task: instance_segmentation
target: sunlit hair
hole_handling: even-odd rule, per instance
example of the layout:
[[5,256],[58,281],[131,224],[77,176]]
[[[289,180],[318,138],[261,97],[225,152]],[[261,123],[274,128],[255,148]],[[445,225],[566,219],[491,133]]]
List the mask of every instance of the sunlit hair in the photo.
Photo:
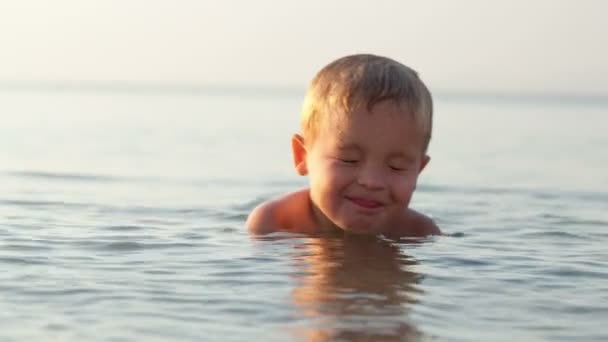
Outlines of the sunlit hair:
[[322,125],[327,123],[329,118],[346,115],[363,106],[370,111],[374,105],[385,100],[392,100],[404,108],[413,116],[422,133],[424,153],[426,152],[431,137],[433,108],[431,94],[416,72],[410,68],[390,58],[368,54],[358,54],[340,58],[332,62],[320,70],[310,83],[303,106],[301,121],[302,133],[307,144],[312,143],[318,135]]

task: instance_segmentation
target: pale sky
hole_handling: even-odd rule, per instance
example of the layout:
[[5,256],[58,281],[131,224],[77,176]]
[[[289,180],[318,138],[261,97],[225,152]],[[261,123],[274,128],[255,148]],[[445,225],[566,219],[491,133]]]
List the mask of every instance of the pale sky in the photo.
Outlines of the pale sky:
[[27,81],[112,81],[305,86],[318,69],[335,58],[351,53],[366,52],[387,55],[416,69],[431,87],[459,91],[530,91],[608,95],[608,0],[529,0],[491,1],[487,0],[401,1],[310,0],[300,1],[256,0],[252,1],[152,0],[8,0],[0,2],[0,82]]

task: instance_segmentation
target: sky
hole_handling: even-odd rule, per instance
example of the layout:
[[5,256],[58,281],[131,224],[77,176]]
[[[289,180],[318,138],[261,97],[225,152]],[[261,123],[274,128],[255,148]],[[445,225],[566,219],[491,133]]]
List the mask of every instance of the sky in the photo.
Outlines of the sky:
[[334,59],[348,54],[365,52],[389,56],[415,69],[432,89],[467,91],[558,93],[608,96],[608,22],[604,18],[608,10],[608,0],[522,0],[500,1],[468,0],[391,1],[323,0],[291,1],[260,0],[250,1],[155,0],[20,0],[0,2],[0,82],[133,82],[169,84],[251,85],[304,87],[320,68]]

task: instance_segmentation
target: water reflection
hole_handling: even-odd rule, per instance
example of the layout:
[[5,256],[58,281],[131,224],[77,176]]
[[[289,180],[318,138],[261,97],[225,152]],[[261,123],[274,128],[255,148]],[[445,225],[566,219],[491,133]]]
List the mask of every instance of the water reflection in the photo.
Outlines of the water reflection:
[[421,281],[421,276],[411,270],[414,260],[401,252],[397,244],[375,238],[352,236],[330,237],[305,239],[306,243],[298,246],[298,250],[294,255],[294,260],[301,271],[297,279],[297,287],[293,290],[292,297],[298,314],[305,322],[305,328],[297,329],[296,334],[308,341],[418,341],[422,334],[408,321],[408,313],[410,305],[415,302],[416,293],[421,292],[414,285]]

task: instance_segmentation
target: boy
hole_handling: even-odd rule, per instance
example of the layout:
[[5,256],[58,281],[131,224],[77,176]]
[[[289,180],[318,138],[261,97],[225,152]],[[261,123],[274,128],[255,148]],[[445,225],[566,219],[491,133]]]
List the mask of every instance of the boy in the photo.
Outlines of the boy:
[[423,236],[442,233],[433,221],[425,215],[408,208],[419,175],[430,159],[426,152],[431,137],[432,119],[432,100],[430,92],[412,69],[389,58],[365,54],[342,57],[321,69],[310,84],[304,103],[301,122],[301,133],[292,137],[292,149],[295,168],[299,174],[309,176],[310,188],[291,193],[259,205],[248,215],[247,226],[251,233],[262,234],[280,231],[313,234],[335,231],[392,237]]

